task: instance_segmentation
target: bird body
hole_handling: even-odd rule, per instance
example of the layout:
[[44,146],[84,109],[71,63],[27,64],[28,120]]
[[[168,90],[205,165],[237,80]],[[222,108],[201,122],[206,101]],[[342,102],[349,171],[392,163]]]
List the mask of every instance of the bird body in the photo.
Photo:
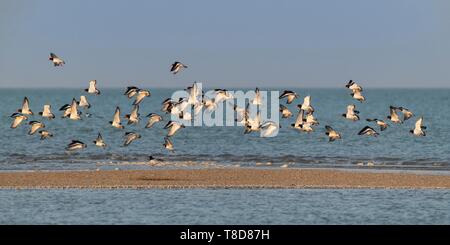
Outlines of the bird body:
[[89,83],[89,87],[86,89],[84,90],[90,94],[100,95],[100,91],[98,90],[96,86],[97,84],[97,80],[91,80]]
[[65,63],[65,61],[53,53],[50,53],[50,55],[49,60],[52,61],[52,62],[55,67],[58,66],[63,66]]
[[176,61],[171,65],[170,73],[171,71],[174,74],[176,74],[181,71],[181,69],[187,68],[189,67],[185,65],[180,62]]

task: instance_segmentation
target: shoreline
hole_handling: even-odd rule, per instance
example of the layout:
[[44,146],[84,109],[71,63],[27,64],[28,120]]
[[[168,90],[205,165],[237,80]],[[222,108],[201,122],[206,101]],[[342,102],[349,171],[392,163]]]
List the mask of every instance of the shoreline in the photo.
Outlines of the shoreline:
[[212,189],[298,189],[450,189],[450,175],[435,175],[428,173],[423,174],[417,173],[400,173],[369,171],[353,171],[333,169],[266,169],[244,168],[223,169],[211,168],[210,169],[128,170],[79,170],[57,171],[32,171],[0,172],[0,189]]

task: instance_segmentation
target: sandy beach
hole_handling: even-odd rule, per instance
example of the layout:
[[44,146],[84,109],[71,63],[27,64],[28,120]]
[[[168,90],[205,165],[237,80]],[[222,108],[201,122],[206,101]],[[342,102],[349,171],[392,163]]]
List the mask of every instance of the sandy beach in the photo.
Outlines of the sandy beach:
[[419,174],[415,173],[368,172],[341,170],[309,169],[253,169],[237,168],[235,169],[210,169],[146,170],[111,170],[89,171],[60,171],[4,172],[0,173],[0,189],[34,189],[57,188],[189,188],[403,188],[421,189],[450,188],[450,176],[446,175]]

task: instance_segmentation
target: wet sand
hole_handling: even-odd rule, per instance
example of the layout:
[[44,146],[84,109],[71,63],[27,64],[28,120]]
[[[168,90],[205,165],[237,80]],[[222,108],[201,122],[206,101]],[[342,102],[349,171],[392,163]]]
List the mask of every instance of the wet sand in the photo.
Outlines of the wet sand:
[[314,169],[264,169],[237,168],[233,169],[201,169],[153,170],[116,170],[84,171],[60,171],[0,172],[0,189],[35,189],[58,188],[174,188],[180,189],[185,188],[403,188],[419,189],[428,188],[450,188],[450,175],[440,175],[409,173],[364,172],[358,171]]

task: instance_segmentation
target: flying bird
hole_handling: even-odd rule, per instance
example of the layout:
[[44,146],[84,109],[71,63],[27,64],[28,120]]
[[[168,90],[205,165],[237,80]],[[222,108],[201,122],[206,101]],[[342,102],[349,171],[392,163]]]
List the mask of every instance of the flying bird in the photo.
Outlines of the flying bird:
[[298,105],[299,109],[304,110],[306,112],[314,112],[314,108],[311,105],[311,95],[310,97],[309,95],[304,98],[303,104],[300,104]]
[[226,100],[233,99],[234,97],[228,90],[224,89],[216,89],[214,90],[216,94],[216,95],[213,101],[213,102],[217,104],[221,103],[221,102]]
[[124,94],[125,95],[129,98],[127,99],[129,99],[133,97],[137,94],[140,89],[137,87],[133,86],[129,86],[129,88],[128,86]]
[[[257,115],[256,113],[255,117],[251,118],[248,115],[247,117],[244,134],[247,134],[253,132],[260,131],[261,129],[261,115],[260,111],[257,111]],[[250,116],[250,113],[249,114]]]
[[164,129],[168,129],[167,137],[173,136],[178,130],[185,127],[184,125],[173,121],[169,121],[165,126]]
[[356,83],[352,80],[350,80],[345,87],[346,87],[351,90],[352,90],[353,93],[357,91],[361,92],[363,90],[361,86]]
[[81,95],[80,97],[80,101],[78,103],[79,106],[86,109],[89,109],[91,106],[86,97],[87,96]]
[[68,151],[80,150],[87,147],[88,146],[84,143],[78,140],[72,140],[65,149]]
[[360,120],[359,113],[359,111],[355,110],[356,108],[357,107],[353,104],[347,106],[347,112],[344,114],[342,114],[343,117],[350,120],[355,121]]
[[171,65],[170,73],[171,71],[174,74],[176,74],[184,68],[188,68],[188,67],[180,62],[176,61]]
[[42,123],[38,121],[31,121],[30,120],[29,125],[31,125],[31,127],[28,133],[29,135],[33,135],[34,134],[41,128],[45,128],[45,125]]
[[55,116],[51,111],[51,106],[49,105],[44,105],[43,111],[38,113],[40,115],[45,118],[50,119],[48,120],[53,119],[55,118]]
[[377,133],[374,129],[369,126],[366,126],[358,132],[358,135],[364,135],[371,136],[375,136],[375,137],[379,135],[379,133]]
[[97,85],[97,80],[91,80],[89,83],[89,87],[86,89],[84,90],[90,94],[100,95],[101,94],[96,85]]
[[14,120],[11,125],[10,127],[14,129],[18,127],[22,122],[22,121],[27,120],[28,120],[28,117],[19,113],[15,113],[10,116],[13,118],[14,118]]
[[128,118],[128,125],[133,124],[137,124],[139,122],[140,116],[139,112],[139,107],[138,105],[134,105],[132,110],[130,114],[126,114],[125,117],[127,120]]
[[139,89],[139,92],[138,90],[137,95],[135,101],[134,100],[133,105],[139,105],[145,97],[147,97],[151,96],[150,91],[146,90]]
[[282,118],[287,118],[292,117],[293,114],[289,110],[287,107],[281,104],[280,103],[279,111],[281,112],[282,116]]
[[306,123],[310,124],[311,125],[319,125],[319,121],[315,118],[312,111],[310,113],[309,111],[306,115]]
[[106,145],[103,139],[101,134],[99,133],[101,132],[99,132],[97,137],[96,140],[93,141],[93,142],[97,147],[101,147],[102,148],[106,147]]
[[34,113],[30,110],[29,105],[29,101],[27,97],[24,97],[22,105],[22,108],[17,110],[19,113],[26,115],[33,115]]
[[254,105],[261,105],[262,103],[262,98],[261,93],[258,87],[257,89],[256,87],[255,92],[255,96],[252,100],[251,103]]
[[161,116],[155,113],[150,113],[150,114],[146,116],[149,118],[147,123],[145,127],[146,128],[151,128],[154,124],[163,120]]
[[386,117],[389,119],[394,123],[403,123],[396,112],[396,108],[392,106],[390,106],[390,115]]
[[137,139],[141,138],[141,135],[137,133],[133,132],[126,132],[125,135],[125,139],[123,147],[124,146],[128,146],[132,142]]
[[117,105],[113,118],[113,121],[108,122],[112,125],[112,126],[116,128],[122,129],[125,127],[121,124],[120,115],[120,109]]
[[164,139],[164,143],[163,145],[167,150],[172,151],[174,150],[174,148],[173,144],[170,139],[169,137],[165,137]]
[[403,114],[403,121],[405,121],[409,119],[415,115],[412,112],[406,108],[402,107],[395,107],[395,109],[400,110]]
[[50,53],[50,55],[49,60],[52,61],[52,62],[55,67],[58,66],[63,66],[65,63],[65,61],[53,53]]
[[282,94],[278,97],[280,98],[278,99],[287,98],[287,104],[291,104],[297,97],[298,99],[298,95],[293,91],[288,90],[284,90]]
[[75,98],[73,98],[72,103],[70,107],[70,110],[69,119],[74,120],[81,120],[81,116],[80,118],[81,112],[78,112],[77,105],[78,103]]
[[365,98],[362,94],[361,91],[355,91],[351,93],[351,96],[355,99],[362,103],[364,100],[365,102]]
[[382,131],[386,130],[389,125],[385,122],[382,120],[376,119],[377,118],[373,119],[366,119],[366,121],[371,122],[376,122],[376,123],[380,128],[381,132]]
[[38,132],[41,136],[40,139],[41,140],[47,139],[48,138],[53,137],[53,134],[46,130],[42,130]]
[[65,118],[69,116],[71,112],[71,106],[70,104],[66,104],[62,106],[59,110],[59,111],[63,111],[63,114],[62,118]]
[[336,131],[330,126],[326,125],[325,127],[326,131],[325,134],[329,137],[329,141],[332,142],[336,140],[337,139],[341,139],[341,134]]
[[426,132],[424,130],[428,127],[424,126],[423,125],[423,117],[421,117],[416,121],[414,129],[411,129],[410,132],[411,133],[416,136],[426,136]]

